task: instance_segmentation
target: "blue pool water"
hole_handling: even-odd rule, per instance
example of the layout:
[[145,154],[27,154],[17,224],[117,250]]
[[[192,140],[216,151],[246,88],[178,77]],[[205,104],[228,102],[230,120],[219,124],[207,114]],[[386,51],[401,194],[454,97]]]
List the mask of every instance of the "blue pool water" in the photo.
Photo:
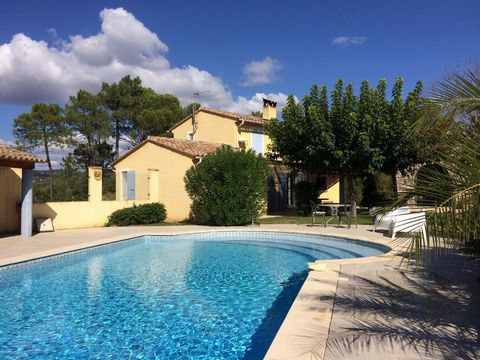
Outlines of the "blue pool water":
[[121,359],[125,358],[146,359],[262,359],[306,277],[306,263],[318,259],[347,258],[376,255],[386,252],[385,248],[366,243],[314,236],[279,233],[245,232],[208,233],[173,236],[147,236],[96,248],[0,269],[0,359]]

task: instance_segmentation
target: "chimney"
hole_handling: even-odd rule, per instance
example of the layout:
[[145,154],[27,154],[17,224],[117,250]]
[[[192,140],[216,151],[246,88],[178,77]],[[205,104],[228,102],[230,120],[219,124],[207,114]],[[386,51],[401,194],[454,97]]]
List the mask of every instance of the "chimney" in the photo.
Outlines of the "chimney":
[[277,102],[263,98],[262,97],[263,103],[263,119],[270,120],[268,119],[276,118],[276,110]]

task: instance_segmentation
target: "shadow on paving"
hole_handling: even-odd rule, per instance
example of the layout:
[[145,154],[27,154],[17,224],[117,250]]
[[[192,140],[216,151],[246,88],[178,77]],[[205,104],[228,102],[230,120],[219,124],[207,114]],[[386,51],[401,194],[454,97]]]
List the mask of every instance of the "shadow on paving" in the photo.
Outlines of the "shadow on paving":
[[277,297],[268,311],[262,322],[256,330],[252,337],[252,343],[245,353],[243,360],[252,360],[263,359],[279,329],[299,291],[308,275],[307,270],[293,275],[286,281],[280,285],[284,288],[282,291]]
[[379,359],[387,358],[406,359],[480,359],[480,284],[477,279],[480,274],[480,263],[457,254],[447,254],[421,272],[415,273],[412,266],[407,272],[405,265],[398,270],[398,264],[389,263],[342,266],[340,274],[325,359],[348,359],[352,358]]

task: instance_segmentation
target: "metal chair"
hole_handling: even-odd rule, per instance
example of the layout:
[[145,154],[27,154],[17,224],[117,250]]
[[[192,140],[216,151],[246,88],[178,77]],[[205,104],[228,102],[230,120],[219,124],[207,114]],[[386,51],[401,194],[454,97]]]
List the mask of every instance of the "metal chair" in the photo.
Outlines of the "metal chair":
[[356,228],[358,228],[357,220],[356,201],[352,200],[350,206],[350,210],[347,210],[347,205],[344,206],[344,210],[338,212],[338,216],[339,218],[338,222],[338,226],[340,226],[342,222],[342,216],[346,217],[347,225],[349,230],[351,228],[351,224],[352,218],[354,219]]
[[312,215],[311,222],[311,226],[314,226],[315,224],[315,216],[322,216],[323,220],[322,222],[325,228],[327,224],[325,216],[326,216],[326,212],[324,211],[320,211],[319,208],[319,204],[317,204],[313,201],[310,200],[311,212],[311,217]]

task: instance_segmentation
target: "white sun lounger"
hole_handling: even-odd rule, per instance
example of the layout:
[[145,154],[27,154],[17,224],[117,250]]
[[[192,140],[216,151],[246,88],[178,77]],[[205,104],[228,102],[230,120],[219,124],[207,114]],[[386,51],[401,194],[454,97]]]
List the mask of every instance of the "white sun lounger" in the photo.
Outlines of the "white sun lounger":
[[414,232],[421,232],[425,240],[426,238],[426,214],[423,210],[422,212],[402,214],[395,216],[389,227],[389,233],[391,238],[395,238],[396,234],[399,232],[411,233]]
[[389,230],[392,222],[396,216],[403,214],[409,214],[411,210],[407,207],[401,207],[389,212],[388,212],[384,214],[380,214],[375,217],[374,223],[374,227],[373,231],[375,232],[378,228],[386,229]]

